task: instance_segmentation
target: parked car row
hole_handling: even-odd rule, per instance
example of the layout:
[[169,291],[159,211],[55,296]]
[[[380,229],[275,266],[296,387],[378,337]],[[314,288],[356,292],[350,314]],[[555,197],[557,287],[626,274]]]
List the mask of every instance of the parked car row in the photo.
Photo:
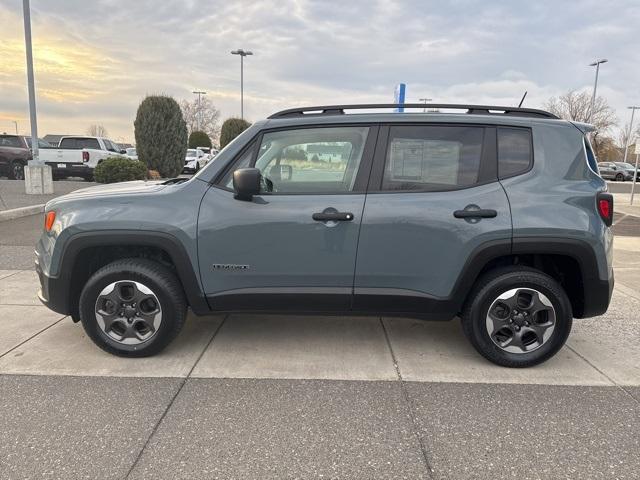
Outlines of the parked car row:
[[219,150],[207,147],[198,147],[194,149],[188,149],[186,154],[184,166],[182,172],[184,174],[192,174],[197,172],[216,156]]
[[[60,139],[59,144],[55,146],[41,139],[38,140],[39,156],[44,163],[52,167],[52,174],[54,179],[62,179],[72,176],[92,180],[94,168],[104,159],[115,154],[119,154],[137,160],[137,153],[135,148],[121,149],[119,145],[107,138],[87,136],[65,136]],[[6,176],[11,179],[24,180],[24,168],[33,157],[31,147],[31,136],[12,135],[2,134],[0,138],[0,176]]]
[[633,180],[634,171],[636,171],[637,178],[639,178],[635,166],[624,162],[601,162],[597,165],[602,178],[617,181],[622,181]]

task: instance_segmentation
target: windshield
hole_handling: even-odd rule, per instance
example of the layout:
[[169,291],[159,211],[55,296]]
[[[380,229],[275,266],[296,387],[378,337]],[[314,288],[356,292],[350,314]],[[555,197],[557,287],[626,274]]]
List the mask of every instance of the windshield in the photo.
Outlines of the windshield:
[[189,158],[195,158],[196,156],[196,150],[194,149],[188,149],[187,152],[186,157]]

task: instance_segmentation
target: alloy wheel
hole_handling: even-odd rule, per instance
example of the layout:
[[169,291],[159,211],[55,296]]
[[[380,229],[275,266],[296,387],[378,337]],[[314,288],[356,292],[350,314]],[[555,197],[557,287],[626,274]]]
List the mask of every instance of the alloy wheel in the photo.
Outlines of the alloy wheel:
[[491,304],[486,315],[486,330],[494,344],[504,351],[517,354],[527,353],[539,348],[547,342],[551,337],[556,324],[556,312],[550,300],[542,293],[537,290],[529,288],[515,288],[502,293]]
[[98,296],[95,306],[95,314],[97,322],[102,332],[118,343],[129,345],[136,345],[147,341],[155,335],[162,321],[162,310],[160,302],[154,292],[144,284],[134,281],[124,280],[111,283],[104,288]]

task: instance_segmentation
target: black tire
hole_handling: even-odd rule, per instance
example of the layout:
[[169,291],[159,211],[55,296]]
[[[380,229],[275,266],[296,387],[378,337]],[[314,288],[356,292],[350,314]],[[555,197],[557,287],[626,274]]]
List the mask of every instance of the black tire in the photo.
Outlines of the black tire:
[[615,180],[618,181],[624,182],[625,178],[624,180],[624,175],[620,173],[616,175]]
[[[467,300],[461,316],[464,333],[476,350],[489,361],[505,367],[529,367],[543,362],[555,355],[565,343],[571,330],[573,318],[571,304],[563,288],[551,277],[537,270],[520,266],[497,269],[482,276],[476,283]],[[502,294],[514,288],[534,289],[546,296],[555,311],[555,326],[549,338],[532,351],[514,353],[503,350],[491,338],[487,328],[487,317],[490,305]]]
[[8,178],[14,180],[24,180],[24,170],[25,164],[19,161],[15,161],[11,164],[8,175]]
[[[187,306],[183,290],[180,282],[173,272],[165,266],[150,260],[133,258],[115,261],[100,269],[91,276],[82,291],[79,302],[80,319],[87,334],[99,347],[108,352],[119,356],[132,357],[142,357],[154,355],[162,350],[178,335],[184,324],[186,317]],[[115,340],[102,330],[98,322],[95,311],[97,300],[103,289],[114,282],[127,280],[141,283],[149,288],[157,298],[160,304],[162,316],[160,325],[152,336],[144,342],[134,345],[126,345]]]

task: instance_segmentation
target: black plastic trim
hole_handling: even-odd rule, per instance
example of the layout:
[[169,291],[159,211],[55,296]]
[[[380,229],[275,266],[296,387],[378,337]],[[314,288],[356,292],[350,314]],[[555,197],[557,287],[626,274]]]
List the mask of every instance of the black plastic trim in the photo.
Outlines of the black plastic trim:
[[42,289],[42,297],[47,299],[46,305],[54,311],[64,314],[72,314],[71,297],[73,293],[71,288],[72,280],[71,275],[77,258],[82,250],[91,247],[122,245],[129,246],[147,246],[156,247],[166,251],[175,266],[189,304],[194,313],[201,315],[209,313],[210,309],[192,266],[190,259],[184,247],[176,237],[166,233],[150,231],[108,230],[102,230],[93,232],[79,233],[72,236],[65,242],[60,265],[58,277],[47,277],[39,272]]
[[282,312],[297,313],[306,312],[319,314],[328,312],[343,313],[349,312],[352,292],[352,287],[271,287],[269,288],[246,288],[230,290],[207,295],[207,299],[213,311],[218,312]]

